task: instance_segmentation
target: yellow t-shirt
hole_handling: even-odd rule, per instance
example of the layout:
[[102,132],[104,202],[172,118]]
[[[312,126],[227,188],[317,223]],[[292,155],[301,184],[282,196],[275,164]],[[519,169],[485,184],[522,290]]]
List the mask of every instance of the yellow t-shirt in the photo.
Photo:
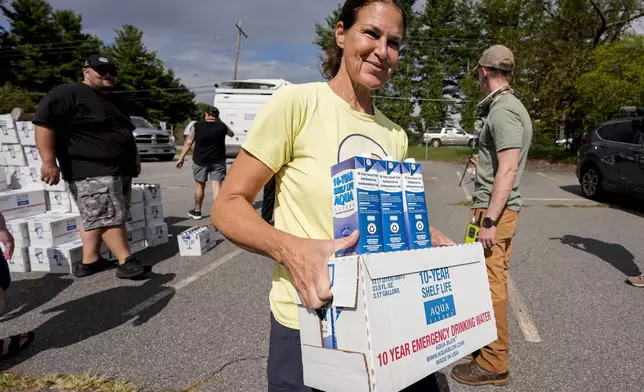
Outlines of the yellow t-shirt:
[[[333,239],[333,220],[331,166],[354,156],[370,151],[376,159],[390,156],[400,161],[406,157],[408,144],[407,136],[403,129],[388,119],[376,109],[374,116],[355,111],[324,82],[284,86],[279,89],[257,115],[242,147],[261,161],[276,173],[275,228],[299,237],[313,239]],[[273,272],[272,287],[269,298],[271,311],[278,322],[291,329],[299,329],[298,314],[294,299],[297,294],[288,271],[284,266],[276,264]]]

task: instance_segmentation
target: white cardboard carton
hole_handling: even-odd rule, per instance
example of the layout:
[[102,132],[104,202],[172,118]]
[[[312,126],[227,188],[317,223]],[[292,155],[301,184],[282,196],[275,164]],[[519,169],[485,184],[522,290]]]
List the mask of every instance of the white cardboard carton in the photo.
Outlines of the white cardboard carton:
[[48,210],[52,212],[65,213],[71,212],[70,194],[65,191],[46,191],[47,196]]
[[[28,248],[24,247],[19,247],[15,246],[12,258],[7,260],[10,272],[31,272],[30,264]],[[5,249],[4,244],[0,244],[0,249],[3,253]]]
[[132,185],[134,186],[132,187],[142,189],[143,193],[143,199],[146,206],[158,205],[162,205],[162,202],[160,186],[159,184],[153,184],[137,183]]
[[38,168],[42,167],[42,160],[40,156],[40,154],[36,146],[23,146],[24,153],[27,161],[28,166],[32,167],[36,167]]
[[29,235],[31,247],[56,247],[68,242],[74,241],[80,239],[80,231],[81,219],[79,214],[70,213],[66,214],[54,213],[47,213],[38,216],[28,222]]
[[15,166],[7,167],[9,182],[9,187],[12,189],[33,189],[44,190],[44,182],[41,181],[40,176],[40,167]]
[[11,166],[27,166],[27,162],[26,158],[24,154],[23,147],[19,144],[2,144],[0,151],[0,159],[4,160],[4,165]]
[[6,226],[8,231],[13,235],[15,243],[15,248],[26,248],[30,246],[29,231],[28,226],[28,222],[32,220],[37,219],[38,215],[30,217],[10,220],[6,222]]
[[155,247],[169,242],[169,238],[168,227],[166,223],[151,225],[153,226],[148,225],[145,230],[145,239],[147,247]]
[[195,226],[181,233],[177,237],[179,248],[179,252],[181,256],[201,256],[211,249],[216,245],[216,229],[211,225],[205,225],[201,226]]
[[146,224],[146,227],[150,227],[164,222],[164,213],[162,205],[153,205],[144,207],[144,212]]
[[138,204],[133,204],[130,209],[128,217],[126,221],[126,226],[128,231],[131,231],[139,229],[145,228],[145,221],[144,206],[143,202]]
[[[326,391],[385,392],[399,391],[491,342],[497,338],[495,321],[482,246],[477,243],[447,247],[349,256],[331,260],[329,266],[333,295],[332,312],[326,312],[325,320],[321,320],[315,312],[299,306],[300,327],[305,385]],[[323,336],[334,348],[324,348]]]
[[142,203],[143,203],[143,189],[139,188],[133,186],[131,190],[131,205]]
[[73,196],[70,192],[68,192],[69,194],[70,203],[71,207],[71,212],[74,213],[79,213],[79,210],[76,201]]
[[127,231],[128,243],[128,244],[132,244],[136,242],[144,241],[145,239],[145,228],[139,228],[141,229],[129,230]]
[[10,115],[0,115],[0,143],[5,144],[15,144],[19,143],[18,135],[15,128],[13,120]]
[[0,191],[3,191],[9,189],[11,182],[11,178],[9,174],[8,173],[8,167],[4,165],[4,170],[1,170],[3,168],[0,168],[0,187]]
[[50,185],[45,183],[45,188],[43,188],[47,191],[60,191],[64,192],[68,191],[67,183],[61,178],[57,185]]
[[44,213],[46,211],[45,192],[42,190],[12,190],[0,192],[0,211],[6,220],[23,218]]
[[129,243],[130,252],[133,254],[137,253],[146,249],[147,247],[145,240],[141,240],[141,241],[134,242],[130,244]]
[[53,273],[60,273],[64,274],[71,273],[74,265],[82,262],[82,243],[80,239],[62,245],[57,247],[29,247],[29,255],[32,271],[41,271]]
[[16,123],[16,128],[20,142],[24,146],[36,146],[35,139],[35,127],[33,123],[29,121],[20,121]]

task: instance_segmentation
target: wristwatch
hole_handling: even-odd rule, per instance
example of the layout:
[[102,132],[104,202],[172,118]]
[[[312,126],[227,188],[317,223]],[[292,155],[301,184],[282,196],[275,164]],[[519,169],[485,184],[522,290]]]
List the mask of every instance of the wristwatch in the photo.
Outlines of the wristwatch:
[[482,227],[488,229],[493,227],[497,224],[496,223],[493,219],[489,217],[485,217],[483,220],[482,225]]

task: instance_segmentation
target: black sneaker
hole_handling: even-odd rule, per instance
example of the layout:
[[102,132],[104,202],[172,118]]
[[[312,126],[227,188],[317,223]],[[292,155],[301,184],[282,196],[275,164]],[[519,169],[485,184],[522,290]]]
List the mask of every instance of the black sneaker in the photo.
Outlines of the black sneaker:
[[202,219],[202,217],[201,212],[198,212],[193,209],[188,212],[188,216],[192,218],[193,219],[198,220]]
[[137,278],[146,273],[151,271],[151,266],[144,266],[137,260],[133,256],[129,256],[124,263],[119,265],[116,272],[116,277],[122,279],[133,279]]
[[111,267],[114,263],[101,257],[96,262],[89,264],[77,264],[74,268],[73,274],[77,277],[81,278],[82,277],[86,277],[102,271]]

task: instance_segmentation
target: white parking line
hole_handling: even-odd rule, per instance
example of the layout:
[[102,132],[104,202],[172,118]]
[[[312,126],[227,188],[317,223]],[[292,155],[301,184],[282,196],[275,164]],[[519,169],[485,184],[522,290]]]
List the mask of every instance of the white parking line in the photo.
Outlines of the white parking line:
[[552,181],[558,183],[558,180],[550,176],[540,172],[536,172],[536,174],[551,180]]
[[134,307],[122,314],[128,317],[133,317],[156,303],[166,297],[186,287],[198,279],[211,272],[217,268],[231,260],[235,257],[242,253],[242,249],[237,249],[227,254],[220,259],[204,268],[192,275],[180,281]]
[[[461,185],[461,187],[463,190],[465,194],[467,200],[472,200],[472,197],[469,191],[466,187],[465,185]],[[459,182],[461,178],[461,173],[457,171],[456,173],[458,180]]]
[[542,341],[536,326],[533,321],[529,313],[524,301],[510,276],[508,276],[508,301],[518,322],[524,336],[524,338],[527,342],[538,343]]

